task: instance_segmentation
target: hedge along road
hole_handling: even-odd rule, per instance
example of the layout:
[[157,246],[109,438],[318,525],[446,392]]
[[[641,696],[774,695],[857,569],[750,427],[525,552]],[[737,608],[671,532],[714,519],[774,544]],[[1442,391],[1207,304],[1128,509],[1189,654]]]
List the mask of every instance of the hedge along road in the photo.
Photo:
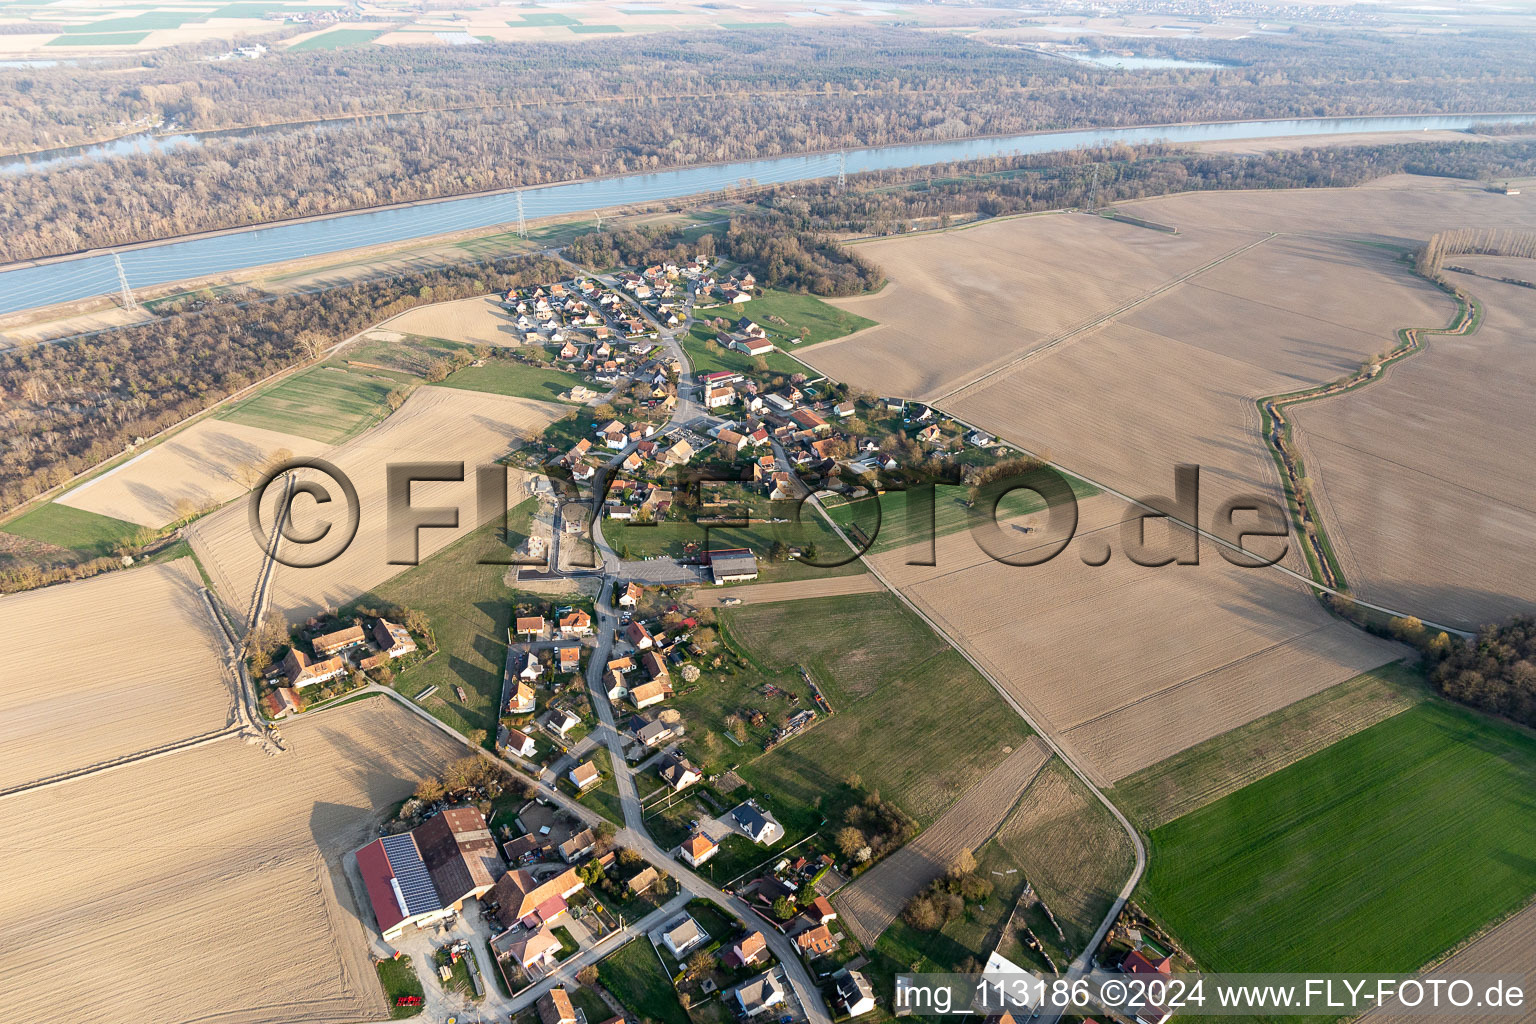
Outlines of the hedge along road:
[[852,173],[956,162],[996,156],[1038,154],[1117,144],[1186,143],[1430,130],[1461,130],[1478,123],[1528,123],[1531,114],[1467,114],[1265,120],[1074,130],[900,145],[675,169],[656,173],[584,180],[507,192],[481,194],[220,232],[127,248],[17,265],[0,273],[0,315],[117,292],[121,284],[114,261],[120,257],[128,286],[136,288],[243,270],[278,262],[515,223],[520,218],[537,219],[730,190],[746,182],[767,185],[829,177],[843,170]]

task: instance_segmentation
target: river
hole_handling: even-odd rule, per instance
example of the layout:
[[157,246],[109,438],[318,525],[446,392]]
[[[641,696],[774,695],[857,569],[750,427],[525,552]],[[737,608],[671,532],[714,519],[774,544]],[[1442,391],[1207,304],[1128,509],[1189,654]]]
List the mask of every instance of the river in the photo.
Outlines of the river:
[[[526,219],[576,214],[617,206],[679,198],[721,190],[746,181],[774,184],[836,176],[840,157],[836,154],[783,157],[589,180],[370,211],[240,230],[123,250],[120,258],[130,287],[141,288],[362,247],[402,243],[429,236],[515,223],[521,206]],[[1187,143],[1424,130],[1461,130],[1477,123],[1534,122],[1536,114],[1509,115],[1424,115],[1246,121],[1168,126],[1092,129],[901,145],[847,151],[844,158],[847,173],[928,165],[1015,154],[1036,154],[1112,144]],[[116,292],[120,285],[111,253],[95,253],[41,265],[22,265],[0,272],[0,314]]]

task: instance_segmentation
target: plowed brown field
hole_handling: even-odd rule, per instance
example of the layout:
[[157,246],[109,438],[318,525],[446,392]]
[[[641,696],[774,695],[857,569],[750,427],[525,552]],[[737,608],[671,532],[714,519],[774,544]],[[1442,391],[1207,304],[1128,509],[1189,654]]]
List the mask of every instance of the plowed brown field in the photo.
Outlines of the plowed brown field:
[[199,593],[200,583],[190,558],[0,598],[0,650],[5,651],[6,684],[0,687],[0,791],[223,729],[228,722],[233,700],[233,685],[215,622]]
[[[897,549],[875,557],[876,567],[982,663],[1099,782],[1106,783],[1401,655],[1401,650],[1328,616],[1303,587],[1270,570],[1234,568],[1206,543],[1198,566],[1141,567],[1124,556],[1119,525],[1129,506],[1103,494],[1083,501],[1077,537],[1061,555],[1038,567],[1014,566],[992,560],[966,531],[938,538],[934,566],[906,566],[915,548]],[[1016,552],[1048,543],[1037,535],[1007,534]],[[1085,555],[1101,553],[1107,544],[1113,552],[1108,563],[1095,569],[1083,563]]]
[[196,424],[118,468],[66,493],[58,503],[155,528],[180,518],[182,507],[197,511],[233,499],[248,490],[255,479],[245,477],[248,470],[260,471],[271,457],[285,450],[294,455],[316,455],[325,450],[326,444],[307,438],[223,420],[209,419]]
[[0,801],[0,856],[13,883],[0,891],[0,991],[6,993],[6,1019],[137,1024],[148,1021],[217,1021],[232,1024],[350,1024],[389,1016],[369,958],[364,929],[341,870],[340,857],[369,839],[384,807],[408,795],[419,776],[436,772],[458,752],[451,740],[385,699],[375,698],[287,726],[288,751],[276,757],[239,742],[220,742]]
[[[314,569],[278,565],[271,584],[271,607],[296,620],[345,604],[407,567],[389,563],[386,467],[391,463],[464,462],[464,482],[416,483],[410,494],[415,509],[440,506],[458,508],[457,529],[423,529],[419,535],[422,560],[465,534],[476,522],[475,468],[501,456],[512,442],[531,436],[569,411],[552,403],[444,388],[418,388],[404,406],[378,426],[326,455],[356,486],[362,515],[356,537],[339,557]],[[241,616],[249,613],[264,561],[263,549],[249,528],[247,503],[242,500],[198,522],[189,531],[189,538],[224,601]],[[305,470],[302,477],[321,481],[334,498],[323,510],[302,494],[294,501],[294,527],[300,534],[310,534],[325,520],[335,521],[338,533],[344,520],[337,485]],[[508,483],[510,505],[526,499],[522,476],[514,470]],[[282,489],[277,485],[268,490],[266,509],[276,507]],[[286,546],[298,562],[306,553]],[[262,518],[270,530],[270,512]]]

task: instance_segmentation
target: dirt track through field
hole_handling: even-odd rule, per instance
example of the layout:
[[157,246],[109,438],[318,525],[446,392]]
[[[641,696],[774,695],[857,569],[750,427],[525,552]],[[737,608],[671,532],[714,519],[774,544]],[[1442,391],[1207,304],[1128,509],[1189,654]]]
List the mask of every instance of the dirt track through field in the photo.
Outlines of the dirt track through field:
[[914,896],[947,871],[963,849],[973,851],[994,833],[1024,790],[1052,755],[1048,745],[1032,735],[986,776],[958,798],[937,821],[914,840],[864,874],[836,898],[837,907],[848,928],[867,946],[871,946]]
[[885,588],[869,573],[854,575],[723,588],[700,587],[693,590],[693,603],[700,608],[721,607],[723,602],[735,599],[742,605],[768,603],[837,596],[847,596],[867,593],[884,592]]
[[[514,442],[530,437],[570,410],[552,403],[444,388],[418,388],[404,406],[377,426],[325,455],[356,485],[361,515],[356,536],[338,557],[312,568],[278,565],[269,584],[270,607],[294,620],[340,607],[408,567],[390,562],[387,469],[392,464],[437,462],[464,463],[464,481],[418,482],[411,487],[411,505],[417,509],[440,507],[456,509],[458,527],[422,529],[419,534],[419,556],[422,560],[463,536],[477,524],[476,468],[500,458]],[[244,498],[192,525],[187,536],[224,603],[243,619],[250,614],[266,561],[265,551],[250,530],[248,501]],[[299,534],[312,534],[321,522],[335,521],[338,533],[344,520],[338,484],[316,474],[314,478],[333,496],[333,505],[322,507],[303,495],[293,501],[293,525]],[[527,498],[524,473],[509,472],[508,493],[509,507]],[[274,486],[266,490],[262,522],[270,529],[282,489]],[[283,553],[296,563],[307,555],[303,548],[284,542]]]

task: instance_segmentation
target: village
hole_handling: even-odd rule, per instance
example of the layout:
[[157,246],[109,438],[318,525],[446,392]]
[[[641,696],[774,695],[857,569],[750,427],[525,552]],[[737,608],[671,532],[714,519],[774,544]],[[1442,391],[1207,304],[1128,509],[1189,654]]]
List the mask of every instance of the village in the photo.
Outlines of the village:
[[[666,263],[506,293],[499,302],[520,341],[503,359],[557,367],[584,380],[559,396],[581,410],[508,454],[533,504],[509,579],[519,588],[507,625],[494,737],[484,738],[506,776],[490,789],[420,795],[346,866],[359,903],[371,907],[370,946],[395,1014],[553,1024],[613,1024],[649,1017],[645,1003],[613,978],[618,968],[665,981],[690,1024],[753,1019],[816,1021],[810,991],[840,1018],[879,1014],[876,983],[865,945],[839,925],[830,897],[902,845],[912,825],[875,795],[855,809],[865,829],[850,829],[745,781],[734,768],[828,722],[837,712],[812,673],[753,683],[741,653],[720,634],[718,611],[742,603],[734,588],[821,577],[853,561],[834,552],[875,542],[880,518],[838,517],[843,530],[800,510],[810,496],[844,511],[914,481],[976,486],[1008,458],[996,440],[917,403],[872,397],[810,373],[789,354],[807,335],[768,310],[759,324],[748,312],[761,293],[749,271],[721,276],[704,255],[685,265]],[[389,688],[398,674],[440,654],[431,619],[410,607],[353,605],[289,629],[269,622],[248,654],[267,716],[275,722]],[[461,684],[420,689],[411,700],[472,701]],[[1003,959],[989,970],[1023,970]]]

